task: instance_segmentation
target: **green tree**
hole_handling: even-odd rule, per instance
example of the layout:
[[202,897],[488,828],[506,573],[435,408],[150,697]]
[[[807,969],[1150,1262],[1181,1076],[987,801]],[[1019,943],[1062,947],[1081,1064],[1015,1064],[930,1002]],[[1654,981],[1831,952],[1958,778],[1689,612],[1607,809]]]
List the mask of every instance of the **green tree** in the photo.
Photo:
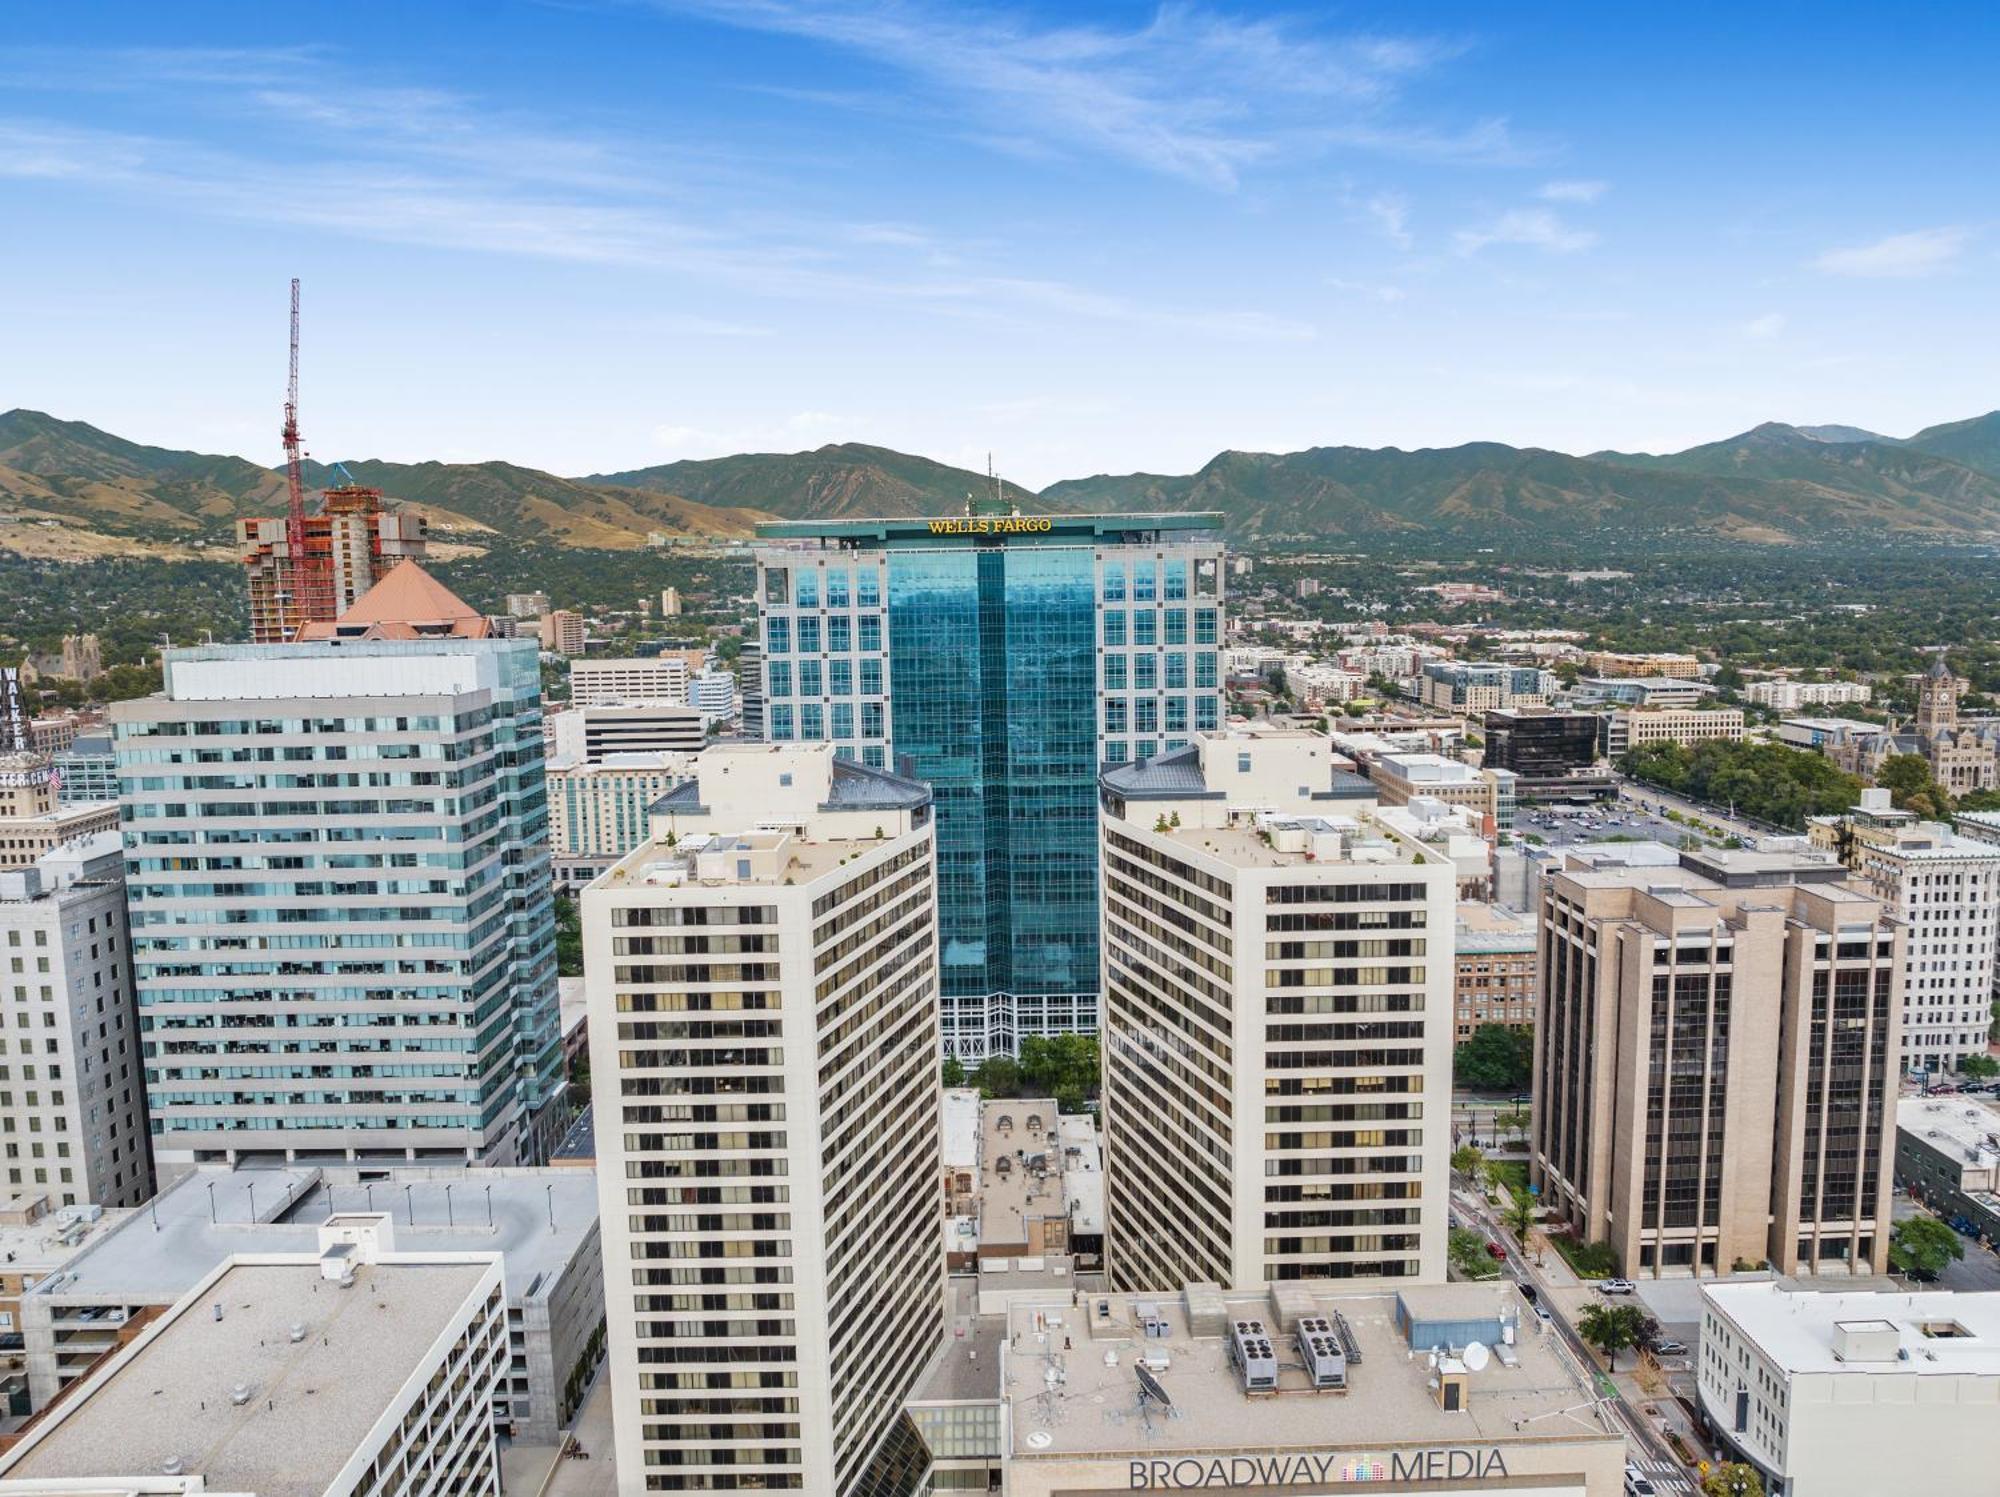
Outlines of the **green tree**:
[[1022,1088],[1022,1076],[1020,1063],[1005,1055],[988,1056],[981,1062],[973,1079],[983,1097],[992,1098],[1020,1096]]
[[1501,1265],[1487,1252],[1487,1240],[1483,1234],[1475,1230],[1463,1228],[1452,1228],[1448,1238],[1448,1255],[1452,1265],[1465,1279],[1482,1280],[1498,1277]]
[[1502,1212],[1502,1224],[1525,1246],[1528,1234],[1533,1230],[1536,1220],[1536,1199],[1525,1190],[1509,1191],[1507,1203]]
[[1053,1036],[1028,1036],[1021,1043],[1020,1067],[1023,1095],[1055,1097],[1061,1110],[1076,1111],[1097,1094],[1099,1082],[1099,1048],[1096,1036],[1066,1034]]
[[556,955],[559,976],[571,977],[583,975],[584,967],[580,911],[577,899],[570,894],[560,894],[555,898],[556,930]]
[[1496,1130],[1504,1136],[1517,1136],[1525,1138],[1532,1124],[1532,1115],[1526,1108],[1511,1108],[1497,1114],[1494,1121]]
[[1477,1147],[1467,1144],[1455,1149],[1450,1158],[1451,1169],[1471,1180],[1478,1181],[1485,1165],[1485,1156]]
[[1708,1469],[1702,1477],[1700,1490],[1704,1497],[1764,1497],[1764,1487],[1757,1471],[1745,1463],[1723,1462]]
[[1990,1079],[2000,1074],[2000,1063],[1986,1055],[1972,1054],[1966,1057],[1961,1064],[1960,1069],[1966,1076],[1977,1079]]
[[1620,1350],[1637,1344],[1644,1327],[1645,1313],[1634,1305],[1610,1305],[1599,1302],[1587,1305],[1578,1317],[1577,1330],[1584,1340],[1605,1354],[1608,1368],[1615,1370],[1616,1353]]
[[1889,1262],[1895,1270],[1926,1280],[1934,1279],[1951,1263],[1964,1257],[1964,1247],[1959,1235],[1946,1224],[1928,1215],[1917,1215],[1900,1222],[1895,1226],[1889,1251]]
[[942,1063],[942,1085],[947,1088],[959,1088],[966,1085],[967,1073],[962,1063],[954,1056],[947,1056]]
[[1528,1084],[1532,1069],[1533,1037],[1529,1031],[1500,1024],[1482,1024],[1475,1029],[1472,1037],[1456,1047],[1454,1069],[1457,1082],[1463,1086],[1488,1090],[1520,1091]]
[[1948,813],[1951,807],[1950,796],[1935,779],[1928,759],[1919,754],[1897,754],[1886,757],[1877,775],[1877,785],[1890,790],[1893,805],[1929,819],[1936,819]]

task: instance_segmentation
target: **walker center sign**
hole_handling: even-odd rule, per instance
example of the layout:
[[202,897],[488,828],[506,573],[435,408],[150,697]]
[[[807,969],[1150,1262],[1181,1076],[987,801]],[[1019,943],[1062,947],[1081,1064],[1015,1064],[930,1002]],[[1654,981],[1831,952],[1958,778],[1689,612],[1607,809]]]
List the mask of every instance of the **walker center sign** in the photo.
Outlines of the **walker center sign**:
[[1305,1484],[1504,1479],[1509,1476],[1501,1449],[1494,1447],[1450,1447],[1393,1451],[1380,1456],[1296,1453],[1262,1456],[1195,1457],[1130,1460],[1128,1489],[1137,1491],[1230,1489]]

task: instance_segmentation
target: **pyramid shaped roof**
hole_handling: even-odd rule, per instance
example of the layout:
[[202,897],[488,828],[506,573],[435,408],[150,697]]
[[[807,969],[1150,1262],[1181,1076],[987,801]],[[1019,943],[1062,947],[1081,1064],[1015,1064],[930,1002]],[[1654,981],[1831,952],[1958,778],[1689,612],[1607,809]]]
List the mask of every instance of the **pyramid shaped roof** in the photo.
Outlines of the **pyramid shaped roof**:
[[491,634],[491,623],[413,561],[405,559],[392,568],[335,621],[311,621],[299,631],[300,640],[463,638],[485,638]]

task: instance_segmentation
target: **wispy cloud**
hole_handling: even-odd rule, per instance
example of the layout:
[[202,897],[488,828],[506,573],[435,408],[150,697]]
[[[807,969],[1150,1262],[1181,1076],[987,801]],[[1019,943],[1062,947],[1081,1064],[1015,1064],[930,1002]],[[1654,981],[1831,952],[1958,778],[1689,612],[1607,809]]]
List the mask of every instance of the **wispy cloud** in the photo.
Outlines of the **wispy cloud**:
[[1333,277],[1326,282],[1330,287],[1341,292],[1386,304],[1392,304],[1405,300],[1407,295],[1403,288],[1391,284],[1359,282],[1343,278]]
[[1757,341],[1769,341],[1781,336],[1786,326],[1786,319],[1781,313],[1771,312],[1756,317],[1743,324],[1742,331],[1745,337]]
[[734,27],[805,38],[863,57],[908,78],[934,111],[961,118],[974,137],[998,148],[1101,155],[1208,186],[1230,189],[1249,168],[1278,158],[1338,147],[1483,160],[1511,150],[1504,121],[1484,121],[1464,132],[1394,117],[1403,84],[1464,50],[1457,40],[1368,34],[1333,35],[1292,18],[1247,19],[1186,4],[1164,4],[1140,25],[1048,24],[1016,12],[923,0],[895,0],[882,6],[849,0],[654,0],[658,8]]
[[1525,208],[1506,211],[1484,225],[1459,230],[1455,236],[1460,255],[1472,256],[1493,245],[1513,245],[1533,247],[1557,253],[1573,253],[1589,249],[1598,242],[1598,235],[1593,231],[1572,227],[1549,210]]
[[1545,183],[1536,195],[1546,201],[1573,203],[1591,203],[1597,201],[1609,188],[1610,183],[1600,180],[1561,179]]
[[1871,278],[1918,278],[1939,272],[1958,259],[1971,240],[1971,231],[1961,227],[1937,227],[1887,236],[1870,243],[1829,249],[1810,262],[1813,268],[1835,275]]
[[1384,237],[1400,248],[1409,249],[1415,240],[1409,228],[1410,201],[1406,196],[1398,193],[1379,193],[1369,199],[1365,205],[1366,211]]

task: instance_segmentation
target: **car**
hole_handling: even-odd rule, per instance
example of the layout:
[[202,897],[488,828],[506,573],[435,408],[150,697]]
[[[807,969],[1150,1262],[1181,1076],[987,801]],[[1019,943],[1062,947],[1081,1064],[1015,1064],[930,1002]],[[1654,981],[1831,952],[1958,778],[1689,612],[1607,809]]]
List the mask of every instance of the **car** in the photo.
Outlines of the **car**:
[[1600,1292],[1607,1295],[1629,1295],[1635,1293],[1635,1285],[1628,1279],[1620,1277],[1602,1280],[1598,1286]]
[[1644,1472],[1635,1465],[1628,1463],[1625,1469],[1624,1490],[1626,1497],[1656,1497],[1656,1489]]
[[1683,1356],[1689,1352],[1686,1343],[1669,1338],[1656,1341],[1650,1349],[1656,1357]]
[[1500,1243],[1489,1239],[1486,1244],[1486,1252],[1492,1259],[1504,1261],[1506,1257],[1506,1251]]
[[1539,1304],[1539,1296],[1536,1286],[1526,1280],[1522,1279],[1517,1282],[1520,1294],[1532,1304]]

